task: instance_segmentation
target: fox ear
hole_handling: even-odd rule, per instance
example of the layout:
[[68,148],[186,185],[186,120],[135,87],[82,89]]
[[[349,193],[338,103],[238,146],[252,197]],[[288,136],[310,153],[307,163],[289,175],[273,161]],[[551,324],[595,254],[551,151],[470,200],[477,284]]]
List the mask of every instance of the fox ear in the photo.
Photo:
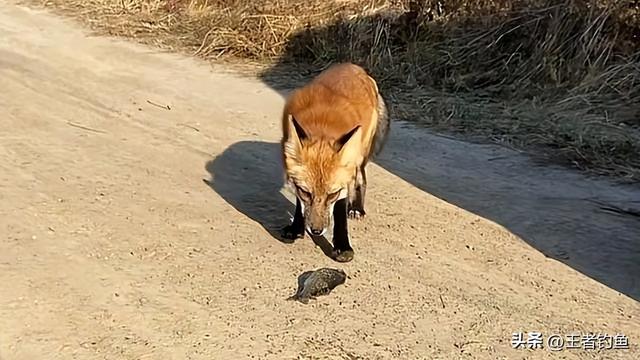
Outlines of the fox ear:
[[337,151],[340,152],[345,145],[354,135],[361,127],[362,126],[358,125],[347,133],[343,135],[335,142],[335,146]]
[[307,138],[307,135],[304,131],[300,125],[292,115],[288,115],[288,139],[285,145],[285,150],[288,155],[294,158],[298,153],[301,147],[301,141]]
[[340,155],[343,164],[347,164],[357,162],[361,155],[361,145],[362,133],[361,126],[359,125],[338,139],[336,142],[337,149]]
[[295,118],[291,115],[289,117],[290,125],[294,125],[290,127],[290,131],[293,129],[296,136],[299,141],[305,140],[308,137],[306,133]]

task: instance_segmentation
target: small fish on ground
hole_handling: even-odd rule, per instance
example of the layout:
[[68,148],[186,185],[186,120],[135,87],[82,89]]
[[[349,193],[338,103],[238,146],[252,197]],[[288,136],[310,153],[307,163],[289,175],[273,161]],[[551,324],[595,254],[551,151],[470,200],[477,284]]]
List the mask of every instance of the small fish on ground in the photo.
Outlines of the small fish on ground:
[[312,271],[306,271],[298,277],[298,288],[297,293],[287,299],[288,300],[296,300],[304,304],[308,303],[310,298],[315,300],[316,296],[327,295],[337,286],[345,283],[347,276],[345,272],[340,269],[322,268]]

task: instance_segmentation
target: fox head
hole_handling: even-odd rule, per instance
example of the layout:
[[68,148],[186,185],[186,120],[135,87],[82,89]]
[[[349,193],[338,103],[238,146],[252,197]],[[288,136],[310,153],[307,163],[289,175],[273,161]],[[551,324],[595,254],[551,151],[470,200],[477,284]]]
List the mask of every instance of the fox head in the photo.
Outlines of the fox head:
[[283,145],[286,176],[289,183],[293,188],[302,205],[307,232],[319,236],[325,233],[331,221],[334,204],[339,200],[348,196],[348,186],[355,178],[357,166],[361,163],[361,142],[362,132],[361,127],[357,126],[342,136],[335,140],[308,137],[304,130],[293,117],[289,115],[288,138]]

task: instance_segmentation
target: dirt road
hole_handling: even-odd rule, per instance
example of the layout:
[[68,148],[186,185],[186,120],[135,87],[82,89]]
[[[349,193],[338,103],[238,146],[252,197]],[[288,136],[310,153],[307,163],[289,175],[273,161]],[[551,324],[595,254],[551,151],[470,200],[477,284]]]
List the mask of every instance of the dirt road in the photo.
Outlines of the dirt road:
[[[385,156],[370,168],[369,218],[351,225],[356,258],[348,264],[333,263],[308,237],[288,245],[271,234],[288,221],[292,197],[283,191],[276,146],[282,97],[267,85],[182,57],[112,39],[91,36],[66,20],[3,2],[0,6],[0,304],[0,359],[391,359],[639,359],[640,352],[638,221],[595,211],[596,206],[580,197],[628,200],[639,193],[552,169],[534,168],[503,150],[444,139],[395,124]],[[350,275],[345,285],[307,305],[284,300],[295,291],[298,274],[322,266],[341,267]],[[629,350],[548,350],[547,336],[590,333],[627,336]],[[537,332],[543,333],[545,349],[512,349],[512,332]],[[448,198],[452,205],[429,193]],[[553,202],[558,193],[567,198]]]

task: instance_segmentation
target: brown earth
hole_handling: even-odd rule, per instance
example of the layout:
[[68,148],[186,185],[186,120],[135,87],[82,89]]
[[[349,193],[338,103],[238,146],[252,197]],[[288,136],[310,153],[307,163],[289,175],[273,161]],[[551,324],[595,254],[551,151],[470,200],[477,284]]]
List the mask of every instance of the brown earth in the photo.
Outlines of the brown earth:
[[[640,199],[640,191],[586,178],[562,169],[536,166],[515,152],[491,146],[462,143],[396,123],[384,154],[370,169],[369,218],[351,224],[356,259],[346,265],[333,262],[308,238],[287,245],[271,235],[289,220],[292,196],[283,191],[276,146],[282,97],[267,85],[224,68],[113,39],[91,36],[68,21],[4,2],[0,6],[0,199],[0,346],[0,359],[225,359],[229,358],[314,359],[639,359],[640,323],[640,221],[629,214],[604,212],[602,207],[630,207]],[[512,350],[510,336],[517,331],[564,335],[589,332],[627,335],[630,350]],[[341,267],[350,275],[345,285],[307,305],[284,300],[295,291],[298,274],[322,266]]]

